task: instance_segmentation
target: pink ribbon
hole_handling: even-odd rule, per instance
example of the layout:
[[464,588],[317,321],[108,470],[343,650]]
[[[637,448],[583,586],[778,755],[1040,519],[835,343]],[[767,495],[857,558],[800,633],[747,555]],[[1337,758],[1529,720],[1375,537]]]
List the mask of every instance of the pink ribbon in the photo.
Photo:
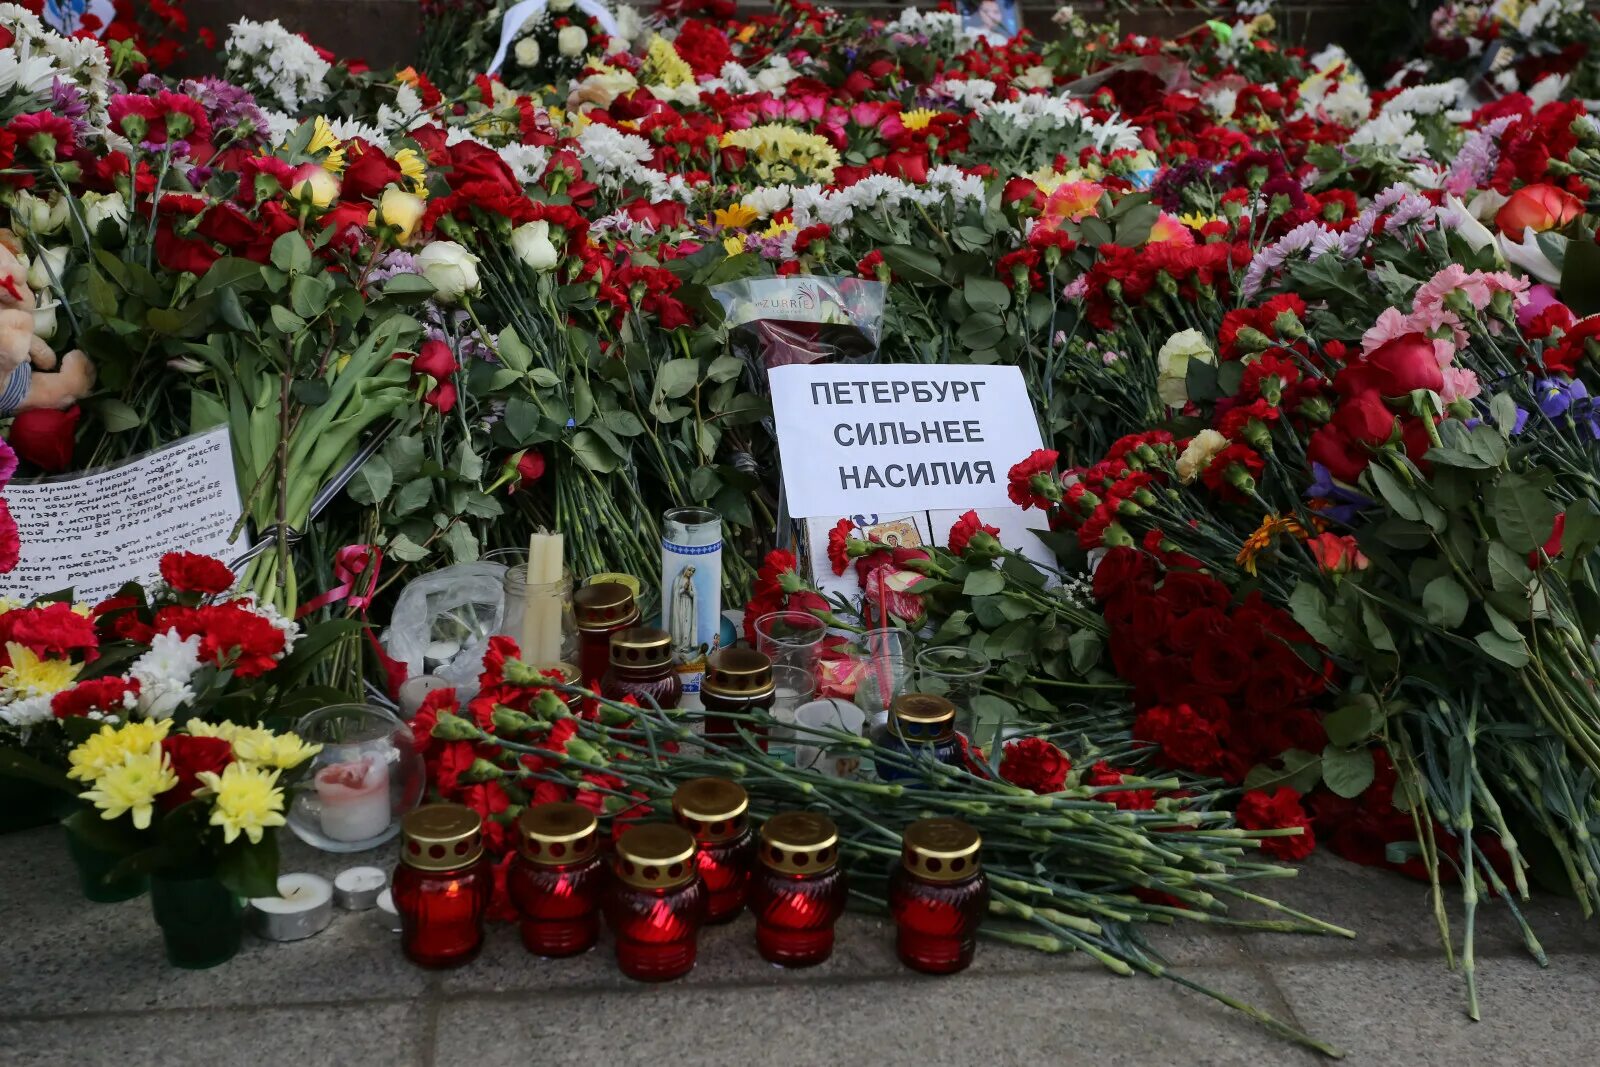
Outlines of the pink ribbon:
[[[382,550],[376,546],[363,544],[347,546],[338,550],[334,557],[333,572],[340,584],[303,605],[297,613],[298,618],[346,598],[350,607],[362,612],[370,605],[376,594],[383,556]],[[353,592],[357,581],[366,578],[364,592]]]

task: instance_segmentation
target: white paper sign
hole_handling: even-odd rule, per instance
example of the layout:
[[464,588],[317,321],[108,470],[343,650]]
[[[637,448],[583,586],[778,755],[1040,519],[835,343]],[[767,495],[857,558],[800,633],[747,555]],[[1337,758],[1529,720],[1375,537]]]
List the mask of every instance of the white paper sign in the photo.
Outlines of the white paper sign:
[[1013,507],[1006,491],[1009,468],[1043,445],[1021,373],[1016,367],[896,365],[851,366],[791,365],[771,369],[769,377],[789,512],[802,517],[864,513],[905,514],[935,511]]
[[79,601],[93,603],[105,598],[129,581],[151,582],[159,577],[159,560],[166,552],[181,550],[212,555],[227,561],[241,554],[249,543],[242,537],[236,544],[227,541],[242,511],[227,426],[192,436],[119,465],[68,478],[36,482],[13,482],[3,493],[20,532],[21,558],[15,570],[0,576],[0,595],[25,601],[72,587]]

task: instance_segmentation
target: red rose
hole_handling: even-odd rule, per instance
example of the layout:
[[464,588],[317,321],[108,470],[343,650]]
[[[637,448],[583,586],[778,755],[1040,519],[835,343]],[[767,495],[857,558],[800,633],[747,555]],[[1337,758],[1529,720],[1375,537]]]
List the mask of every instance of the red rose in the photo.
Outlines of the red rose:
[[1009,180],[1005,183],[1002,193],[1002,201],[1005,205],[1028,209],[1036,213],[1043,205],[1045,198],[1043,192],[1031,178],[1017,177]]
[[1393,434],[1395,418],[1376,389],[1367,389],[1342,400],[1337,406],[1331,423],[1352,440],[1378,447],[1387,442]]
[[546,460],[540,452],[530,449],[523,454],[516,464],[516,469],[521,487],[526,487],[531,485],[542,477],[546,470]]
[[232,745],[224,738],[174,735],[162,739],[160,748],[178,779],[177,785],[157,796],[158,804],[163,812],[172,810],[192,798],[193,794],[201,785],[198,776],[201,772],[219,773],[233,761]]
[[422,344],[418,352],[411,360],[411,366],[414,373],[429,375],[437,381],[443,381],[449,378],[457,368],[457,362],[448,345],[441,340],[431,339]]
[[1385,342],[1366,357],[1365,364],[1377,372],[1382,393],[1389,397],[1399,397],[1418,389],[1438,391],[1444,387],[1443,373],[1436,356],[1433,341],[1422,333],[1411,333]]
[[1161,585],[1158,596],[1175,612],[1183,614],[1206,607],[1225,609],[1231,600],[1230,593],[1224,584],[1212,576],[1191,572],[1176,572],[1168,575]]
[[1192,661],[1193,682],[1208,691],[1220,694],[1230,694],[1240,691],[1251,677],[1256,665],[1245,649],[1235,642],[1220,642],[1197,650]]
[[1292,861],[1304,860],[1314,850],[1315,840],[1309,820],[1300,803],[1300,793],[1284,785],[1271,793],[1255,790],[1245,793],[1236,810],[1236,820],[1239,826],[1248,830],[1260,830],[1299,827],[1303,830],[1299,836],[1282,836],[1262,839],[1262,851],[1266,854],[1281,859]]
[[1325,532],[1307,541],[1307,548],[1318,565],[1324,572],[1341,574],[1366,569],[1370,562],[1360,550],[1353,536]]
[[958,556],[981,562],[996,559],[1001,555],[1001,545],[998,539],[1000,529],[982,523],[973,509],[960,516],[951,529],[949,537],[949,550]]
[[354,138],[348,145],[346,166],[342,176],[341,196],[353,199],[370,199],[380,196],[388,184],[400,185],[405,178],[399,166],[379,149],[359,138]]
[[1030,737],[1005,743],[999,770],[1000,775],[1005,781],[1038,794],[1056,793],[1064,788],[1066,775],[1071,769],[1071,762],[1057,746],[1041,738]]
[[1338,427],[1330,424],[1320,427],[1313,432],[1308,443],[1307,456],[1312,462],[1326,466],[1333,478],[1346,483],[1356,483],[1371,461],[1371,451],[1366,445],[1352,438]]
[[1495,215],[1495,226],[1511,240],[1519,243],[1523,241],[1526,228],[1541,232],[1562,227],[1583,214],[1583,203],[1573,195],[1555,186],[1541,183],[1526,186],[1514,192]]
[[65,410],[33,409],[16,414],[6,440],[21,459],[48,473],[59,473],[69,468],[72,464],[76,428],[81,414],[80,409],[75,405]]
[[1555,560],[1561,553],[1564,534],[1566,516],[1564,512],[1555,517],[1552,533],[1540,549],[1529,553],[1527,561],[1530,568],[1537,569],[1546,561]]
[[233,586],[235,579],[233,572],[222,562],[211,557],[190,552],[172,552],[163,556],[160,562],[160,574],[174,591],[205,594],[218,594],[226,592]]

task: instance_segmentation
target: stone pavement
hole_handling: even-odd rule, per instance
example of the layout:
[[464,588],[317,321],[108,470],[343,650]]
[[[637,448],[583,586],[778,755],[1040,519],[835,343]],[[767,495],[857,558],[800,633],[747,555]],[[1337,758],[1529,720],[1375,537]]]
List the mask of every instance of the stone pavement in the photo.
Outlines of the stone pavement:
[[[247,938],[239,957],[211,971],[187,972],[166,967],[147,899],[91,905],[79,896],[61,830],[51,827],[0,838],[0,1067],[416,1067],[680,1064],[897,1065],[1308,1065],[1327,1061],[1275,1038],[1240,1014],[1170,982],[1111,976],[1087,958],[1045,956],[984,941],[969,973],[938,979],[911,974],[896,963],[888,923],[868,915],[846,916],[834,959],[819,968],[784,973],[756,956],[748,916],[702,938],[700,966],[686,979],[663,987],[635,984],[616,973],[607,942],[575,961],[541,961],[528,956],[510,927],[494,927],[482,957],[462,970],[433,974],[410,966],[371,914],[336,913],[333,926],[312,940],[279,946]],[[1199,927],[1157,931],[1151,941],[1182,973],[1278,1016],[1347,1051],[1350,1064],[1489,1065],[1593,1062],[1600,1039],[1600,922],[1584,924],[1568,901],[1536,902],[1529,911],[1552,962],[1543,972],[1524,953],[1502,907],[1485,906],[1478,926],[1483,1023],[1465,1018],[1461,981],[1444,968],[1422,886],[1319,853],[1296,880],[1267,884],[1263,892],[1360,933],[1358,940],[1212,932]],[[332,872],[360,861],[388,866],[391,854],[323,857],[290,840],[285,845],[284,868]]]

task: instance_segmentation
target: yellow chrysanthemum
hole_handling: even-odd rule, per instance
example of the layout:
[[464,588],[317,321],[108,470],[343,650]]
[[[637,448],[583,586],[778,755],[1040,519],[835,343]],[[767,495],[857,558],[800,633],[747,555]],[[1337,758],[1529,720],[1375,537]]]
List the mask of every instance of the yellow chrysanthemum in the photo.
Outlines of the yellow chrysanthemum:
[[676,88],[685,84],[695,83],[694,69],[680,57],[672,43],[658,34],[652,38],[648,47],[644,71],[649,73],[640,77],[642,83],[663,85],[669,88]]
[[788,219],[781,221],[774,221],[762,232],[761,236],[768,239],[780,236],[784,233],[796,230],[797,226],[793,221]]
[[1257,574],[1256,563],[1257,556],[1269,547],[1279,534],[1289,534],[1304,539],[1307,531],[1294,518],[1269,515],[1264,517],[1259,527],[1248,536],[1236,557],[1236,562],[1249,574],[1253,576]]
[[415,191],[419,193],[423,192],[426,170],[426,162],[417,152],[409,148],[403,148],[394,153],[392,158]]
[[345,157],[342,144],[334,134],[326,117],[319,114],[313,119],[313,135],[307,147],[307,153],[313,156],[323,152],[327,153],[320,162],[323,168],[333,173],[341,173],[345,165]]
[[1190,212],[1178,216],[1179,220],[1185,225],[1194,230],[1200,230],[1212,222],[1219,221],[1218,217],[1197,212]]
[[157,742],[141,752],[126,752],[121,762],[106,769],[93,787],[82,795],[100,809],[102,819],[111,820],[131,811],[135,827],[142,830],[150,826],[156,796],[178,785],[178,778],[171,769],[160,746]]
[[252,730],[235,737],[232,743],[236,757],[245,762],[273,767],[284,770],[293,768],[321,751],[321,744],[309,744],[293,733],[275,734],[262,730]]
[[10,665],[0,671],[0,687],[9,691],[19,698],[53,695],[71,687],[81,669],[80,665],[64,659],[41,658],[26,646],[13,642],[6,642]]
[[67,776],[76,781],[95,782],[111,768],[121,764],[128,754],[147,751],[166,737],[171,725],[171,720],[126,723],[120,727],[107,725],[72,749],[68,756],[70,766]]
[[926,128],[941,113],[931,109],[922,108],[902,113],[900,117],[901,124],[908,130],[915,131]]
[[750,154],[755,171],[766,183],[789,182],[807,179],[827,184],[833,180],[834,171],[841,161],[837,149],[822,136],[779,124],[764,124],[743,129],[725,132],[720,140],[720,146],[741,148]]
[[214,772],[200,772],[197,777],[214,800],[209,824],[224,828],[224,843],[233,843],[242,832],[254,844],[259,844],[266,828],[284,825],[283,792],[275,786],[280,772],[237,762],[228,765],[220,775]]
[[742,229],[746,228],[756,221],[760,216],[756,210],[742,203],[737,203],[729,207],[716,209],[713,215],[714,224],[718,227],[736,229]]
[[723,239],[722,243],[726,253],[729,257],[741,254],[744,250],[745,242],[743,237],[737,237],[731,236]]
[[191,718],[184,725],[183,732],[191,736],[202,737],[213,737],[231,741],[242,727],[232,722],[225,722],[213,724],[197,718]]

